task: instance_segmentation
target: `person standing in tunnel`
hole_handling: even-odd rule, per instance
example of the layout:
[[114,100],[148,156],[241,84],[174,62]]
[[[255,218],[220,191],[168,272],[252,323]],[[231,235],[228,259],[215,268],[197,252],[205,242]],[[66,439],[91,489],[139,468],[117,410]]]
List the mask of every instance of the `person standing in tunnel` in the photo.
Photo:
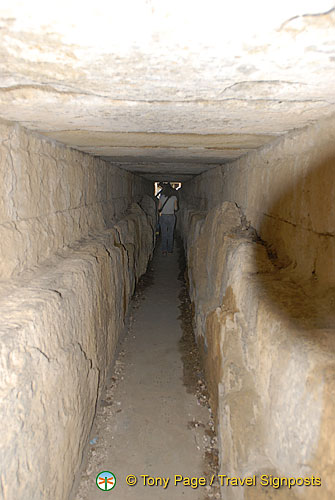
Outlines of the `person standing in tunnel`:
[[178,208],[178,204],[177,199],[176,192],[169,184],[165,184],[163,188],[159,201],[158,210],[160,214],[160,221],[162,244],[162,251],[163,255],[167,255],[167,253],[173,253],[174,230],[176,219],[175,212]]

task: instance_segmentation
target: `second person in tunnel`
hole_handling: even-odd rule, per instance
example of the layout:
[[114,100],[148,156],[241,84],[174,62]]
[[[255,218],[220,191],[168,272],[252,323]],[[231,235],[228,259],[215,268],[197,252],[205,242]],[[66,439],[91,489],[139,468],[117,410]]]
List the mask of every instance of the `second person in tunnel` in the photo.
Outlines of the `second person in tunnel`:
[[162,243],[162,250],[163,256],[173,252],[174,232],[175,225],[176,221],[175,211],[179,210],[178,209],[178,203],[177,199],[176,192],[169,184],[165,184],[161,193],[159,201],[158,210],[160,214],[160,223]]

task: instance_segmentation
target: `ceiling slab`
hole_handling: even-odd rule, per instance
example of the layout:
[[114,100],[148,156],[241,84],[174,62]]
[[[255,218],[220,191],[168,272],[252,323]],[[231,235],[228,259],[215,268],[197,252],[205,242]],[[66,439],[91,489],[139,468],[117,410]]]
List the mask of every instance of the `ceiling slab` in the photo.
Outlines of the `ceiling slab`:
[[333,0],[293,0],[289,2],[241,1],[226,3],[221,0],[193,1],[126,0],[122,2],[97,0],[93,4],[61,0],[54,4],[40,1],[2,0],[0,7],[0,118],[20,123],[24,126],[81,151],[100,156],[122,167],[148,177],[159,175],[194,175],[216,165],[231,161],[272,141],[291,130],[303,127],[335,112],[335,13]]
[[274,136],[270,135],[252,134],[192,134],[182,133],[178,134],[150,133],[124,133],[69,130],[63,131],[49,132],[48,136],[62,142],[83,147],[116,147],[171,148],[179,149],[194,147],[202,147],[216,149],[233,149],[239,148],[242,143],[246,149],[256,148],[263,144],[272,141]]

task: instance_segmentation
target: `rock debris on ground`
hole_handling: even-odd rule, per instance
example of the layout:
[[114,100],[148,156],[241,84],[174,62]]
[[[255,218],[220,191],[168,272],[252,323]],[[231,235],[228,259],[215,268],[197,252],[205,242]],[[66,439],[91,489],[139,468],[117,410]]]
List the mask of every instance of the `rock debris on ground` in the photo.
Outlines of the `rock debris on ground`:
[[[177,498],[203,500],[220,498],[217,482],[209,487],[209,478],[218,473],[218,459],[214,422],[196,343],[193,336],[191,306],[184,277],[184,268],[181,245],[178,250],[164,258],[158,247],[146,274],[142,277],[136,289],[128,316],[127,332],[120,346],[118,355],[98,409],[75,500],[93,500],[110,494],[110,498],[145,500],[152,498],[156,500]],[[116,486],[108,493],[99,490],[96,485],[96,475],[102,471],[109,471],[116,475]],[[195,488],[181,484],[174,486],[174,479],[177,474],[187,477],[205,477],[208,484]],[[155,478],[162,477],[171,479],[167,487],[144,485],[143,474]],[[137,479],[137,484],[131,487],[126,484],[126,476],[133,473]]]

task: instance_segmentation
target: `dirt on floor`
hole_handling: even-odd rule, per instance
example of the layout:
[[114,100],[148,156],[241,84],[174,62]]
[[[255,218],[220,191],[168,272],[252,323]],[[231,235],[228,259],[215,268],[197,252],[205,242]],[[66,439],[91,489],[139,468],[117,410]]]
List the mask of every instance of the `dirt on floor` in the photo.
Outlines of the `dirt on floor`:
[[[221,498],[217,482],[196,490],[163,491],[137,487],[127,488],[121,484],[123,473],[129,470],[137,474],[158,469],[178,471],[189,467],[209,479],[218,473],[218,455],[213,414],[209,404],[209,398],[198,348],[194,337],[192,309],[187,289],[185,262],[182,248],[179,243],[179,261],[175,255],[163,258],[157,251],[153,261],[149,263],[147,272],[138,282],[128,314],[127,331],[120,345],[114,365],[98,408],[80,480],[77,486],[76,500],[94,500],[107,493],[98,491],[95,485],[95,475],[102,470],[111,470],[116,473],[117,479],[118,498],[150,499],[152,494],[157,499],[182,497],[197,500],[211,500]],[[166,280],[171,278],[171,291],[177,303],[166,316],[171,318],[179,316],[171,330],[163,318],[162,328],[157,328],[161,315],[165,313],[163,307],[169,296],[163,297],[162,287],[166,292]],[[157,433],[157,439],[171,440],[171,433],[180,435],[170,445],[180,448],[174,451],[165,450],[167,458],[162,457],[152,435]],[[181,402],[186,400],[180,389],[173,389],[178,379],[178,347],[173,351],[174,337],[177,342],[182,363],[180,378],[190,398],[182,411]],[[150,398],[152,407],[140,402],[146,397]],[[167,384],[171,377],[172,389],[170,394]],[[192,442],[198,457],[191,453]],[[164,418],[170,431],[164,431]],[[169,404],[176,405],[181,410],[176,414],[176,407]],[[201,466],[192,465],[194,459]],[[179,272],[178,281],[174,282],[179,268]],[[158,332],[166,327],[168,332]],[[171,308],[170,302],[166,302],[166,307]],[[135,471],[138,463],[143,464]],[[164,357],[160,362],[160,352]],[[186,410],[184,417],[180,412]]]
[[[183,363],[183,381],[188,392],[196,396],[198,403],[209,410],[209,417],[208,422],[204,423],[193,420],[189,422],[189,428],[200,426],[204,428],[205,434],[208,437],[205,448],[204,461],[204,472],[207,478],[218,475],[219,471],[219,460],[215,427],[215,419],[209,403],[209,393],[207,387],[199,349],[195,339],[193,324],[193,310],[188,291],[187,269],[185,256],[183,247],[180,239],[178,239],[180,273],[178,277],[181,283],[181,290],[179,296],[180,303],[179,308],[181,313],[178,319],[180,320],[183,334],[179,342],[179,346]],[[207,499],[217,498],[221,498],[218,484],[213,484],[210,491],[207,495]]]

